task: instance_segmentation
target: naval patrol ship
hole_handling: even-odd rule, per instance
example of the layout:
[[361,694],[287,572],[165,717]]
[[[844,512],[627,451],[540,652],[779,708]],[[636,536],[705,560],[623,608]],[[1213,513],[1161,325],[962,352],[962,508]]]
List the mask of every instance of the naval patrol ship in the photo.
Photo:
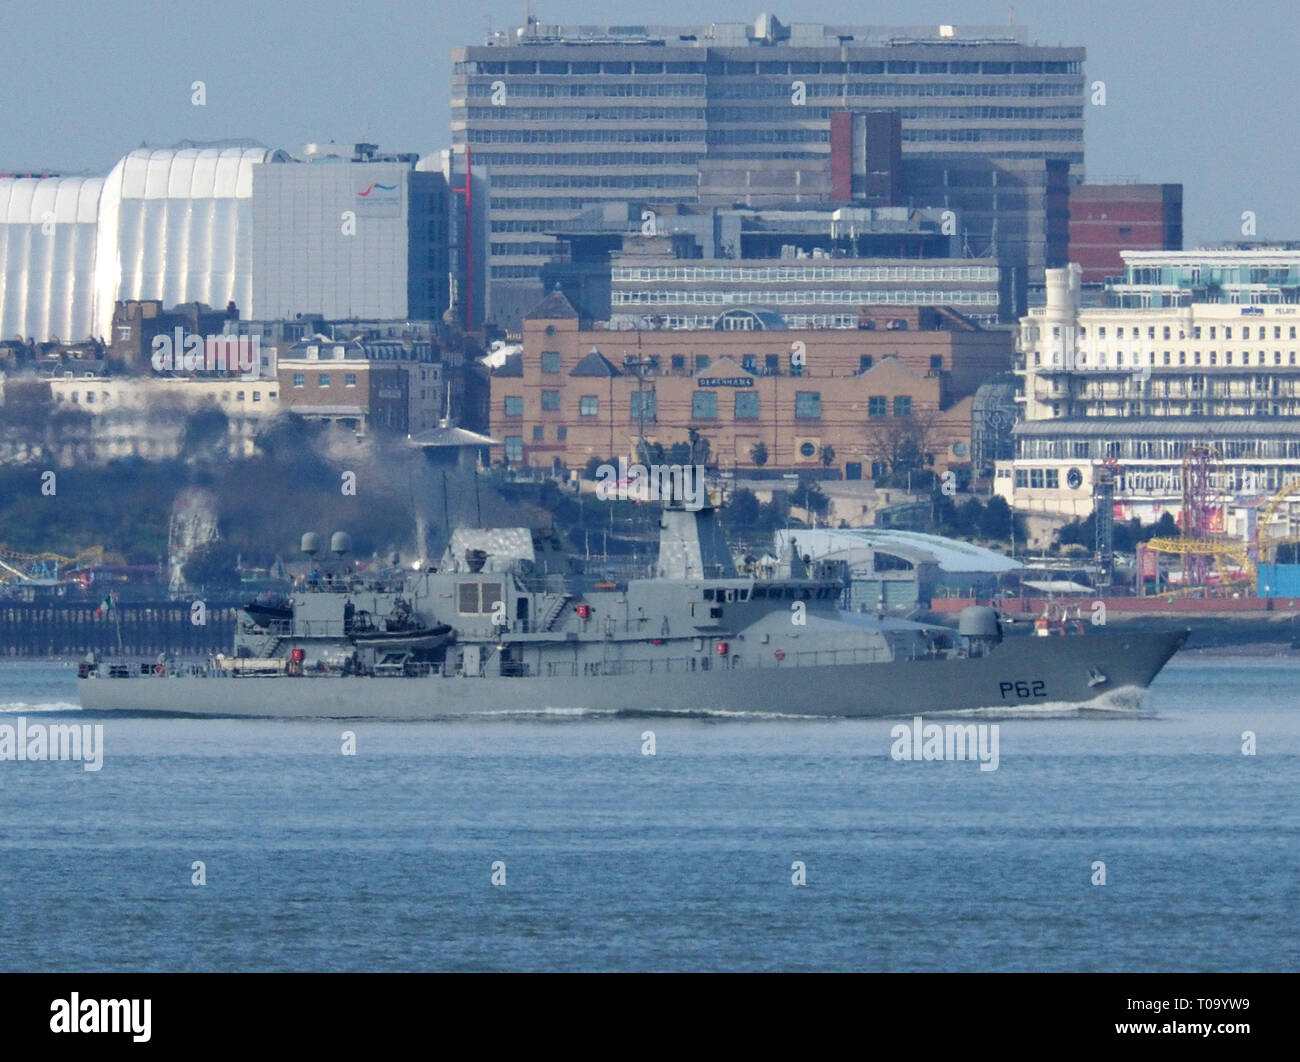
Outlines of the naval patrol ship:
[[[1187,637],[1185,633],[1120,633],[1039,625],[1042,637],[1006,635],[994,608],[968,607],[954,628],[842,613],[843,579],[833,567],[808,564],[792,542],[769,571],[738,573],[711,502],[692,508],[672,499],[663,504],[657,562],[648,577],[621,581],[585,574],[552,532],[520,528],[456,530],[438,567],[380,582],[349,575],[310,580],[287,599],[249,603],[238,623],[233,652],[199,665],[166,659],[134,665],[89,658],[79,666],[78,693],[84,709],[208,716],[414,719],[577,710],[631,713],[755,713],[803,716],[885,716],[937,711],[1087,702],[1146,687]],[[320,549],[319,535],[303,536],[308,554]],[[331,546],[341,556],[351,545],[339,533]]]

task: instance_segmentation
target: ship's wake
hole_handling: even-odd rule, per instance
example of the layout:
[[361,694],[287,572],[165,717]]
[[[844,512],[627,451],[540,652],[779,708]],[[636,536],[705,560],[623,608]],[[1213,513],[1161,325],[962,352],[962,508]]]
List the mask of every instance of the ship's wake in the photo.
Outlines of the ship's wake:
[[83,710],[81,706],[74,702],[61,701],[33,703],[19,701],[13,702],[0,703],[0,714],[29,714],[79,712]]
[[[535,718],[582,719],[611,718],[630,719],[646,718],[765,720],[782,719],[834,719],[831,715],[754,710],[716,709],[701,707],[685,709],[666,708],[606,709],[575,707],[547,707],[540,709],[505,709],[474,713],[473,718],[527,719]],[[464,716],[447,716],[447,718],[467,718]]]
[[974,708],[933,710],[924,714],[961,717],[1044,718],[1069,718],[1103,714],[1132,717],[1152,714],[1145,702],[1145,691],[1139,687],[1123,687],[1102,694],[1088,701],[1078,702],[1049,701],[1038,704],[1010,705],[996,705]]

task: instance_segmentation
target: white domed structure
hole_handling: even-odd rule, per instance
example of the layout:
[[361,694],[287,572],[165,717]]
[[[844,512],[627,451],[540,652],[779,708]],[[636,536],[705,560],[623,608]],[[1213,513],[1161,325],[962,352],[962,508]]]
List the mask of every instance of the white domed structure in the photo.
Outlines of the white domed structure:
[[98,209],[104,182],[103,177],[0,178],[0,338],[45,340],[55,336],[70,342],[93,335],[93,285]]

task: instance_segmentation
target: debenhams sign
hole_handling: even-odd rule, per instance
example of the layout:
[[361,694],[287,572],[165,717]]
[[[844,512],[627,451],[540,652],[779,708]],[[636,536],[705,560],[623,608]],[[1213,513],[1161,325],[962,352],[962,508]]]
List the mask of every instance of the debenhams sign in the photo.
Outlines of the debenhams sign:
[[721,387],[727,387],[748,388],[754,385],[753,377],[745,376],[735,377],[702,377],[698,379],[697,386],[702,388]]

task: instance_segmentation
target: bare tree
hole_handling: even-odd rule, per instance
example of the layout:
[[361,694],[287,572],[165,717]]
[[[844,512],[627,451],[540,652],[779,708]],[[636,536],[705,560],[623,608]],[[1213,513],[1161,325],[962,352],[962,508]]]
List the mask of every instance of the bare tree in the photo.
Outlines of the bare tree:
[[873,461],[883,464],[886,469],[886,478],[893,480],[910,472],[920,472],[934,463],[931,450],[938,414],[938,410],[922,410],[908,415],[870,418],[865,425],[865,438]]

